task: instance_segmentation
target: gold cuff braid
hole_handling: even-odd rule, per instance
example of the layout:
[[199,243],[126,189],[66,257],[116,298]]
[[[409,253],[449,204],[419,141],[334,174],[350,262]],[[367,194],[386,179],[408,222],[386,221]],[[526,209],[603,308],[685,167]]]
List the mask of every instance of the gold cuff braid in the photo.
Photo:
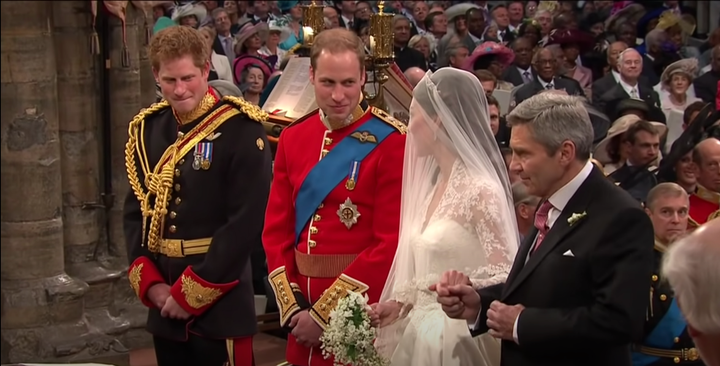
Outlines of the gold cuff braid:
[[318,301],[311,307],[310,312],[311,317],[324,329],[329,325],[330,317],[330,313],[337,305],[339,300],[348,296],[347,291],[357,292],[361,294],[366,292],[369,288],[367,285],[344,274],[341,274],[333,284],[327,289],[325,291]]
[[300,307],[296,298],[293,290],[300,290],[297,285],[290,283],[286,273],[285,266],[279,267],[270,273],[268,280],[273,290],[280,313],[280,326],[286,326],[294,314],[300,310]]

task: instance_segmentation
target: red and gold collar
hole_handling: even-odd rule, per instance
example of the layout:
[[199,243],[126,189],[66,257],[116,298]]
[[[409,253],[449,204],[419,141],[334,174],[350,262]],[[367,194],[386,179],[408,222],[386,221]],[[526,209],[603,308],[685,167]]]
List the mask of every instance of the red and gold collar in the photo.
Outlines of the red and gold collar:
[[695,194],[697,197],[714,204],[720,204],[720,193],[711,191],[704,187],[699,184],[698,183],[697,188]]
[[214,105],[220,100],[214,90],[210,87],[208,87],[208,90],[196,108],[189,112],[181,115],[173,110],[174,115],[179,124],[184,125],[195,121],[202,116],[211,110]]

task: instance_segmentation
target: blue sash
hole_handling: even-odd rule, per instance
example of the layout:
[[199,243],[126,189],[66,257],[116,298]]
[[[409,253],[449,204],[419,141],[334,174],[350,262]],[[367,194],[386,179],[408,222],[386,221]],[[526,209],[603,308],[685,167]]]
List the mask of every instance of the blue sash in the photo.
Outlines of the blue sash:
[[300,234],[324,199],[334,189],[348,176],[349,168],[353,162],[360,162],[371,152],[387,137],[396,129],[374,116],[369,120],[362,124],[353,132],[361,130],[376,137],[376,141],[370,142],[362,142],[358,139],[350,136],[352,132],[344,138],[322,159],[314,166],[305,178],[300,188],[295,201],[295,212],[296,216],[295,227],[295,246],[297,246]]
[[[682,315],[674,297],[668,310],[660,321],[644,341],[643,345],[649,347],[668,350],[672,349],[674,342],[674,338],[679,336],[683,333],[687,326],[686,322]],[[633,366],[643,366],[651,364],[659,360],[660,357],[646,355],[639,352],[633,352],[632,356]]]

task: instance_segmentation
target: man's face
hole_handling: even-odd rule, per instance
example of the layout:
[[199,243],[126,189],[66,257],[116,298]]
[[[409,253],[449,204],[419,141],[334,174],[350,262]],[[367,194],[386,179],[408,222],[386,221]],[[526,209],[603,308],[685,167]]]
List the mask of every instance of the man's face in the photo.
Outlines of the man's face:
[[701,160],[699,164],[696,164],[696,172],[697,182],[704,187],[711,191],[720,193],[720,141],[715,140],[715,143],[708,146],[701,152]]
[[335,8],[331,7],[324,7],[323,10],[323,16],[329,20],[330,20],[331,24],[331,28],[335,28],[339,27],[339,16]]
[[505,7],[500,7],[495,9],[492,13],[493,18],[499,28],[503,29],[507,27],[508,26],[510,21],[508,11]]
[[534,66],[536,71],[539,76],[546,80],[550,80],[554,77],[556,68],[557,62],[555,57],[549,49],[546,48],[541,50],[535,62]]
[[189,113],[197,107],[208,91],[207,77],[210,67],[209,62],[202,68],[195,66],[193,59],[189,54],[180,58],[166,61],[161,63],[158,70],[153,70],[155,78],[160,86],[163,97],[167,100],[175,111],[180,115]]
[[655,236],[665,243],[669,244],[674,242],[685,234],[688,223],[688,219],[689,203],[687,195],[682,194],[678,196],[669,195],[658,197],[652,204],[652,206],[645,209],[650,218],[654,228]]
[[344,121],[358,104],[365,80],[365,74],[356,54],[351,51],[340,52],[335,54],[323,51],[316,60],[316,67],[311,69],[311,82],[314,86],[317,104],[331,121]]
[[636,42],[636,28],[628,24],[623,24],[619,26],[616,36],[618,41],[622,41],[629,46],[635,46]]
[[446,15],[443,13],[441,14],[437,14],[433,16],[433,23],[430,29],[429,29],[432,33],[437,34],[442,34],[444,35],[447,31],[448,20]]
[[642,70],[643,66],[642,58],[638,52],[633,50],[629,50],[623,54],[623,58],[621,63],[619,66],[619,71],[622,76],[626,79],[633,81],[637,80]]
[[265,14],[270,11],[269,10],[269,5],[267,1],[255,1],[254,4],[254,10],[256,14]]
[[532,47],[528,39],[522,37],[513,42],[513,50],[515,54],[514,64],[523,69],[527,69],[531,65],[532,59]]
[[524,13],[524,9],[522,3],[518,2],[512,2],[508,7],[509,19],[512,24],[518,24],[523,21]]
[[625,142],[629,145],[629,152],[628,159],[633,165],[640,166],[648,164],[654,161],[658,156],[660,143],[658,134],[651,134],[649,131],[640,131],[636,132],[634,144],[629,141]]
[[480,81],[482,87],[485,92],[486,95],[488,96],[492,95],[493,92],[496,86],[494,81],[490,80],[491,81]]
[[567,164],[569,156],[561,150],[562,148],[553,154],[549,154],[543,145],[536,140],[532,135],[530,127],[526,125],[513,126],[510,141],[510,146],[513,152],[512,158],[509,169],[512,172],[519,175],[529,194],[538,197],[549,197],[549,196],[555,185],[563,174],[563,166]]
[[344,14],[354,14],[356,9],[356,6],[355,1],[342,1],[341,4],[341,8]]
[[607,59],[608,63],[612,68],[614,70],[618,71],[618,59],[621,52],[629,47],[623,42],[614,42],[609,46],[608,51],[608,55]]
[[499,115],[500,115],[498,107],[495,105],[489,105],[490,119],[490,125],[493,135],[493,136],[497,135],[499,128]]
[[406,45],[410,38],[410,29],[411,29],[409,21],[404,19],[400,19],[402,20],[397,20],[394,24],[394,39],[396,44]]
[[459,47],[455,54],[456,55],[451,56],[449,62],[450,60],[450,65],[456,68],[462,68],[462,67],[465,62],[465,61],[469,55],[469,52],[467,48],[463,47]]
[[219,12],[214,19],[215,28],[219,34],[225,34],[230,31],[231,27],[231,22],[227,12]]
[[715,72],[720,72],[720,45],[713,47],[712,56],[712,70]]
[[481,38],[483,34],[485,27],[485,22],[483,14],[478,10],[474,10],[476,11],[471,11],[467,18],[467,26],[469,33],[476,37]]
[[425,22],[424,21],[427,16],[429,8],[428,8],[427,4],[423,1],[416,1],[414,5],[412,15],[413,13],[413,18],[418,22],[420,23]]

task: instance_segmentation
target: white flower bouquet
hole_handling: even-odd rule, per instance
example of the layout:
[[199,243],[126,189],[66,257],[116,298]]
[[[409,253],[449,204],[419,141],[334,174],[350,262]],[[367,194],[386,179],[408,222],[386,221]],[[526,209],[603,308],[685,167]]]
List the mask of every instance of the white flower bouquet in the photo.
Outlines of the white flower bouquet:
[[373,344],[376,336],[376,331],[372,326],[367,312],[368,306],[368,297],[348,290],[348,296],[338,301],[337,307],[331,311],[329,324],[320,339],[322,343],[322,350],[324,358],[334,357],[334,366],[385,366],[390,364],[378,354]]

